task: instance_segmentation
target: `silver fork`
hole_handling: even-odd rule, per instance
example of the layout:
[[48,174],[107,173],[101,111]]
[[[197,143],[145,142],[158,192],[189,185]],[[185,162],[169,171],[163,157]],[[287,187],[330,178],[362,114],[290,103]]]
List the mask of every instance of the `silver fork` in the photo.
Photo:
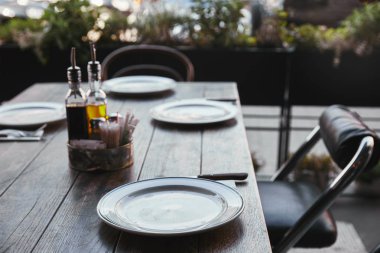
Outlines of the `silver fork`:
[[0,137],[12,137],[16,138],[21,137],[40,137],[43,135],[44,131],[44,128],[48,125],[46,124],[45,124],[33,131],[20,130],[16,129],[6,129],[0,130]]

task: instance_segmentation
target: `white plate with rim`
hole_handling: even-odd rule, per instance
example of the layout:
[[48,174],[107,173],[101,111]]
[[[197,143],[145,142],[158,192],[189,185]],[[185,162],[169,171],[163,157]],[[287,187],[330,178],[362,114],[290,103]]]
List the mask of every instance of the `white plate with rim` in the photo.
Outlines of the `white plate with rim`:
[[103,82],[102,88],[105,92],[109,92],[119,94],[129,94],[133,95],[142,94],[151,94],[158,93],[174,89],[176,87],[176,83],[173,79],[165,77],[155,76],[126,76],[124,77],[120,77],[107,80]]
[[205,179],[178,177],[168,177],[145,180],[123,185],[109,192],[99,200],[97,207],[97,213],[102,220],[113,227],[132,233],[143,235],[156,236],[175,236],[199,233],[219,227],[236,219],[242,212],[244,208],[244,202],[242,196],[234,189],[222,183]]
[[237,107],[229,103],[223,102],[213,101],[205,99],[186,99],[183,100],[165,103],[155,107],[150,110],[150,114],[152,118],[156,120],[170,123],[185,124],[204,124],[215,123],[225,121],[231,119],[235,117],[237,113]]
[[21,103],[7,104],[0,106],[0,125],[3,126],[24,127],[28,127],[41,125],[47,123],[51,123],[56,122],[62,120],[66,118],[65,107],[63,103],[44,102],[27,102]]

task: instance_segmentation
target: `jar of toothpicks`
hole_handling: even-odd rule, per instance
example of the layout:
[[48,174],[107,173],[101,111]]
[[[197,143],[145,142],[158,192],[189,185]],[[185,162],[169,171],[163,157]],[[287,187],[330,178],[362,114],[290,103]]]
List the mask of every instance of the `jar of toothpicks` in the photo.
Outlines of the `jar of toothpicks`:
[[130,111],[124,116],[118,113],[108,114],[106,118],[95,118],[91,120],[90,125],[91,130],[90,132],[89,139],[70,140],[68,144],[69,160],[70,168],[81,171],[111,171],[129,167],[133,164],[134,157],[133,150],[133,133],[138,122],[138,121]]

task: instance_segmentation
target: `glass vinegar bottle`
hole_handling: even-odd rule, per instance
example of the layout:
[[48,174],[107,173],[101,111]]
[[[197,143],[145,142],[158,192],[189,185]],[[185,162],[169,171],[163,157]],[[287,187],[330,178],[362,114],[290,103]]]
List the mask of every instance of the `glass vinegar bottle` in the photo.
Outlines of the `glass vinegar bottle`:
[[67,76],[69,85],[69,89],[66,96],[65,101],[66,108],[67,124],[69,140],[78,139],[88,139],[87,117],[86,108],[87,99],[84,91],[80,88],[81,80],[81,69],[76,65],[75,58],[75,48],[72,48],[71,53],[71,62],[72,66],[67,69]]

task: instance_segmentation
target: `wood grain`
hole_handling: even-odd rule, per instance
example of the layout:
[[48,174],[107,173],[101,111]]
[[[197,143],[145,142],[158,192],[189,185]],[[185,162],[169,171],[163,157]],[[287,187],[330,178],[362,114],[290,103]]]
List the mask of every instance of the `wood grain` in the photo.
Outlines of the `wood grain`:
[[[17,178],[28,165],[46,146],[51,140],[57,132],[58,129],[64,127],[63,122],[54,125],[46,128],[46,132],[42,142],[0,142],[0,162],[2,160],[0,174],[0,197],[4,192]],[[48,85],[39,85],[28,89],[14,99],[9,103],[39,101],[61,101],[63,104],[65,93],[67,88],[63,86],[52,88],[57,86],[56,85],[52,86],[47,84]]]
[[[190,127],[154,122],[149,115],[149,109],[163,102],[187,98],[195,98],[213,96],[238,98],[236,86],[230,83],[210,84],[202,83],[179,84],[175,92],[156,97],[144,98],[108,97],[108,111],[124,113],[130,109],[141,120],[135,132],[134,145],[135,157],[133,166],[127,169],[106,173],[80,173],[69,169],[66,146],[67,131],[64,123],[49,127],[46,141],[33,143],[23,146],[18,143],[1,143],[0,150],[11,149],[0,154],[1,164],[0,176],[5,176],[0,181],[0,218],[0,251],[25,252],[215,252],[271,252],[259,199],[242,119],[240,113],[236,120],[205,127]],[[230,224],[209,232],[198,235],[170,238],[156,238],[134,235],[117,230],[103,223],[97,215],[96,206],[101,197],[110,190],[125,183],[162,176],[193,176],[201,173],[237,171],[249,171],[249,182],[238,188],[246,201],[246,208],[240,218]],[[50,101],[62,101],[67,86],[60,84],[34,85],[10,102],[32,101],[31,99]],[[22,147],[25,149],[19,152],[22,157],[15,162],[15,152]]]
[[0,214],[2,218],[0,221],[1,232],[0,251],[28,252],[31,251],[65,197],[77,175],[78,174],[67,169],[67,162],[66,147],[67,133],[62,130],[33,161],[28,166],[13,184],[7,190],[0,199]]
[[[108,173],[99,173],[93,174],[85,173],[81,173],[72,188],[65,200],[34,250],[37,252],[108,252],[113,250],[117,242],[120,232],[113,228],[104,224],[97,215],[96,210],[96,206],[101,197],[109,191],[125,183],[136,181],[144,161],[145,155],[150,144],[154,126],[147,111],[154,106],[166,99],[166,97],[159,99],[153,97],[149,99],[142,100],[138,98],[134,99],[129,98],[128,100],[120,96],[116,97],[108,96],[108,106],[109,112],[118,112],[123,115],[128,111],[132,111],[140,121],[135,133],[134,143],[135,153],[135,157],[133,166],[124,170]],[[74,223],[75,224],[76,232],[70,232]]]
[[[218,252],[271,252],[270,244],[260,244],[260,242],[269,240],[266,229],[257,189],[253,167],[250,155],[242,117],[240,112],[234,121],[232,120],[218,127],[209,127],[204,129],[202,147],[202,173],[248,172],[249,176],[246,183],[242,184],[238,184],[238,190],[243,196],[245,203],[245,209],[240,217],[229,225],[223,227],[212,233],[206,233],[200,237],[200,250],[207,252],[211,251]],[[237,96],[237,91],[232,87],[227,85],[222,87],[219,95],[223,97],[233,94]],[[216,87],[207,86],[205,96],[209,96],[207,91]],[[223,156],[228,157],[228,159],[216,159]],[[257,231],[258,227],[262,231]]]
[[[171,125],[159,123],[152,121],[156,126],[152,140],[144,162],[144,166],[140,176],[140,180],[158,177],[171,176],[190,176],[199,174],[200,170],[200,165],[201,131],[197,129],[175,125]],[[165,238],[156,238],[136,236],[126,233],[122,233],[116,252],[178,252],[179,249],[184,249],[184,252],[197,252],[197,237]],[[174,97],[170,100],[202,97],[203,87],[185,85],[178,88]]]

